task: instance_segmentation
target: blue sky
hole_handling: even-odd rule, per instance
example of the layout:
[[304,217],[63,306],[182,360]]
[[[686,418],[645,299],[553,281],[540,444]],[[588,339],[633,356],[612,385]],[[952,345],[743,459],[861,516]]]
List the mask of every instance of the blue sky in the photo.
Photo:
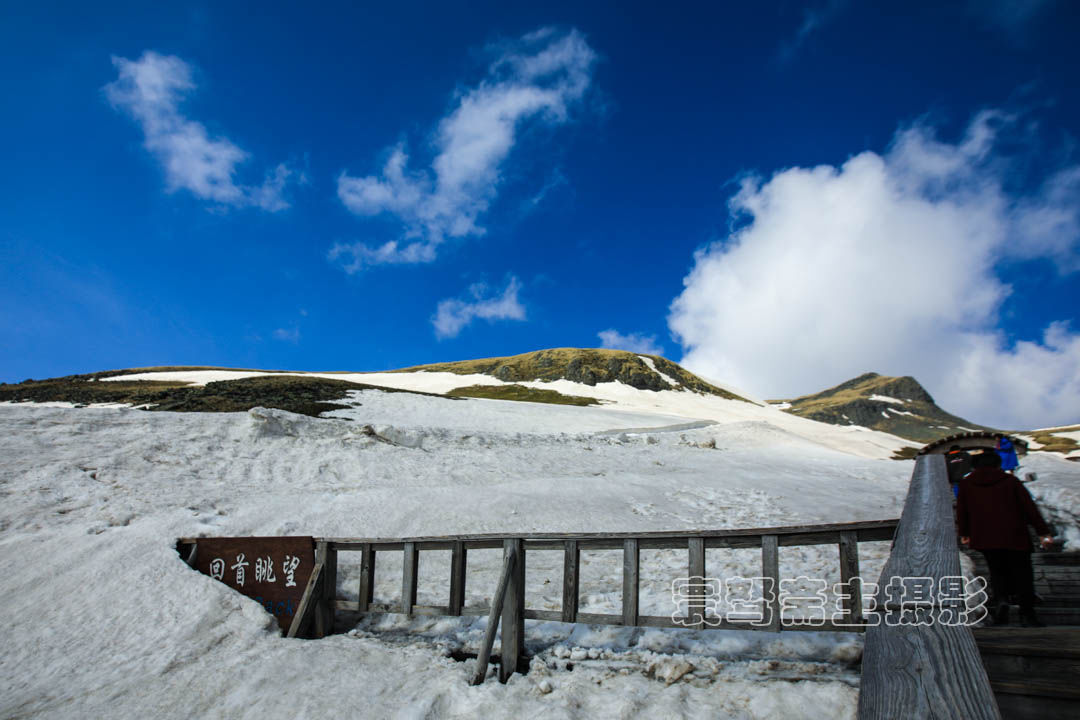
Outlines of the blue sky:
[[708,376],[769,398],[812,392],[865,371],[915,375],[949,410],[1004,427],[1080,421],[1080,275],[1077,150],[1080,7],[1070,2],[952,2],[948,3],[609,3],[325,4],[314,9],[293,3],[75,4],[37,3],[6,7],[0,45],[8,101],[0,117],[5,172],[0,177],[0,381],[121,367],[186,364],[313,370],[374,370],[563,346],[616,346],[662,353]]

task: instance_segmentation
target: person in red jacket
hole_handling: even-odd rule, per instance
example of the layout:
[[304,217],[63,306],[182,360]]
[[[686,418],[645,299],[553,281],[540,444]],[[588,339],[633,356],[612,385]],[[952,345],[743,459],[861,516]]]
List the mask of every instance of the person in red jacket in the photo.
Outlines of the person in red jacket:
[[1035,597],[1031,559],[1032,547],[1027,525],[1034,527],[1044,548],[1052,544],[1051,532],[1027,490],[1016,477],[1001,470],[1000,456],[993,450],[976,455],[974,470],[960,483],[956,509],[958,529],[962,544],[983,553],[989,566],[991,591],[996,606],[992,616],[996,624],[1006,624],[1008,620],[1007,598],[1011,593],[1018,597],[1021,622],[1025,627],[1043,625],[1034,614]]

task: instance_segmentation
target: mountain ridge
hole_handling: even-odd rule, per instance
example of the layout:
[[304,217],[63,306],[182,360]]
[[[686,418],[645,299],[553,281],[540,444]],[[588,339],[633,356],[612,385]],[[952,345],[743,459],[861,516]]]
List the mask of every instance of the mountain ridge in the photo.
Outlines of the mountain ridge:
[[459,374],[485,374],[505,382],[543,381],[566,380],[592,386],[601,383],[618,381],[641,390],[684,390],[747,402],[751,401],[706,381],[675,363],[660,356],[621,350],[597,348],[552,348],[515,355],[421,365],[395,370],[394,373],[415,372],[449,372]]
[[782,401],[769,401],[786,412],[817,421],[838,425],[856,425],[893,434],[906,439],[927,443],[958,432],[971,431],[998,431],[993,428],[975,423],[950,413],[938,406],[931,395],[913,376],[884,376],[874,372],[868,372],[820,392]]

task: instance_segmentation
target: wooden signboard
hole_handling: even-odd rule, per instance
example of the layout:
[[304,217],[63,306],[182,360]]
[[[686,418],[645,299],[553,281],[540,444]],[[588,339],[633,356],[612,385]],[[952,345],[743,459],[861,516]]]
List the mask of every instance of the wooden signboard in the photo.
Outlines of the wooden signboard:
[[315,563],[315,542],[313,537],[295,536],[291,537],[236,537],[200,538],[196,540],[194,568],[261,603],[267,611],[274,615],[283,631],[287,633],[301,600]]

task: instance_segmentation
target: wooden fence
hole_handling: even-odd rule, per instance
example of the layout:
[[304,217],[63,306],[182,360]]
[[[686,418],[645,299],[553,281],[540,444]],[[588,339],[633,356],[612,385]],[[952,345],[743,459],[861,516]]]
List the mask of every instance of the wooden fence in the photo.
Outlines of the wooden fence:
[[[867,629],[862,665],[862,678],[858,709],[859,720],[894,718],[953,718],[957,720],[1000,720],[1000,714],[971,631],[967,626],[932,622],[928,624],[905,625],[881,623]],[[883,591],[891,578],[931,578],[935,586],[944,577],[955,577],[961,575],[952,502],[944,455],[929,454],[918,457],[890,556],[880,578],[879,586]],[[885,596],[881,595],[877,605],[887,611]]]
[[[892,540],[898,521],[886,520],[825,525],[706,531],[572,534],[564,533],[397,538],[321,538],[316,540],[316,565],[289,632],[290,637],[313,635],[319,638],[332,631],[335,611],[447,616],[488,615],[489,623],[476,680],[482,680],[500,617],[502,624],[502,652],[499,677],[504,682],[524,658],[524,619],[650,627],[686,627],[778,631],[782,629],[779,594],[779,548],[791,546],[837,545],[841,582],[850,582],[859,576],[858,542]],[[706,622],[705,586],[690,584],[687,621],[679,624],[670,616],[643,615],[639,611],[640,551],[658,549],[687,551],[687,577],[707,578],[706,550],[720,548],[761,548],[761,575],[773,590],[766,614],[770,624],[758,626],[709,617]],[[579,613],[579,567],[581,550],[623,550],[622,612],[618,614]],[[525,557],[530,550],[563,551],[562,607],[558,612],[525,607]],[[467,555],[470,550],[503,549],[502,573],[490,607],[465,608]],[[451,552],[447,604],[434,606],[417,604],[419,553],[436,550]],[[388,551],[404,553],[401,603],[374,603],[373,596],[377,556]],[[336,598],[337,557],[340,552],[359,552],[362,558],[357,602]],[[845,625],[828,621],[810,626],[794,626],[787,629],[861,631],[863,619],[861,599],[845,601]]]

